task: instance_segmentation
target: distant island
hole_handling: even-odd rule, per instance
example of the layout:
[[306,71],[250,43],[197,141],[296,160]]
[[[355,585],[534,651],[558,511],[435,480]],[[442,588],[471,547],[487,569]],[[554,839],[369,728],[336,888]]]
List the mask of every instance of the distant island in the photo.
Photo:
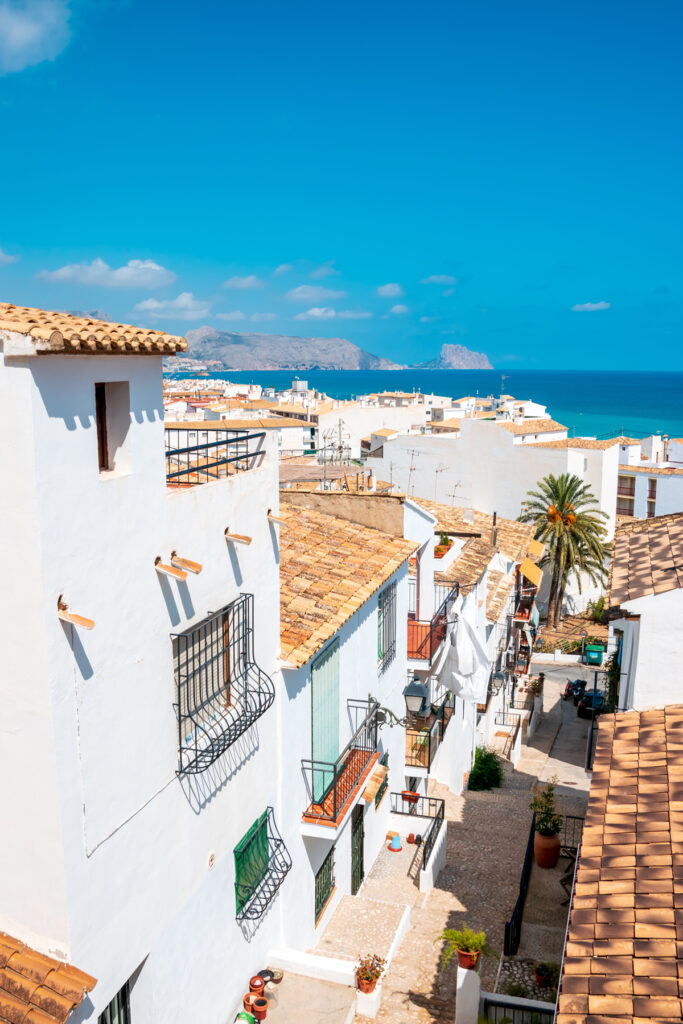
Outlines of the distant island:
[[289,370],[296,371],[319,370],[381,370],[418,369],[493,369],[486,354],[474,352],[461,345],[443,344],[439,357],[424,363],[406,366],[365,351],[344,338],[298,337],[274,334],[228,332],[205,326],[187,332],[188,350],[187,355],[166,359],[167,370],[187,370],[207,368],[214,370]]

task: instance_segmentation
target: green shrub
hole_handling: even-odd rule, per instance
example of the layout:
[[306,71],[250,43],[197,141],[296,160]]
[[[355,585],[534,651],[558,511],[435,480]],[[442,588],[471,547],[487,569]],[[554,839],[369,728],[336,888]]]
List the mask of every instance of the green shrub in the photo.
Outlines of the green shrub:
[[497,753],[493,750],[479,747],[476,751],[474,762],[469,778],[468,789],[475,791],[489,790],[501,786],[503,781],[503,770],[501,760]]
[[529,995],[526,986],[517,982],[512,982],[507,985],[506,994],[514,997],[525,998]]

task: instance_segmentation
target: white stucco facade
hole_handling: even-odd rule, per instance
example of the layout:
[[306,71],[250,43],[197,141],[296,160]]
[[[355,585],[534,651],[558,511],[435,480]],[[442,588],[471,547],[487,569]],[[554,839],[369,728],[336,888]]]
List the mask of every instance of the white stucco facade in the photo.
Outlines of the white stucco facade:
[[633,709],[638,710],[681,703],[683,692],[680,677],[680,668],[683,658],[683,634],[681,630],[683,619],[683,590],[675,589],[663,593],[650,595],[623,603],[624,617],[613,620],[610,624],[610,650],[619,648],[619,633],[622,633],[620,660],[619,706],[621,710]]

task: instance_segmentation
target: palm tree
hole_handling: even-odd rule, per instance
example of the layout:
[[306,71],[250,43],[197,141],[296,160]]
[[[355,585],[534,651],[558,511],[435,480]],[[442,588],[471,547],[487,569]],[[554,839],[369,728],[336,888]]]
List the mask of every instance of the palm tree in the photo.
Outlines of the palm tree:
[[536,525],[535,538],[546,545],[546,552],[541,562],[541,566],[550,566],[551,576],[547,621],[548,627],[553,628],[560,616],[565,590],[570,574],[575,573],[580,591],[582,572],[596,585],[605,582],[607,575],[606,562],[610,548],[605,539],[607,534],[605,523],[608,515],[600,509],[593,493],[576,475],[564,473],[556,477],[551,474],[540,481],[535,491],[530,491],[519,520]]

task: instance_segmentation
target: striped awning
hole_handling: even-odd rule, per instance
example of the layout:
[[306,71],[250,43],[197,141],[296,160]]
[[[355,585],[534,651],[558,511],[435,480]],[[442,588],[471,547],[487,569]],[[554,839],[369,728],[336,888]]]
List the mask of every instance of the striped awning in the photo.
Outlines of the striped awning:
[[525,558],[520,567],[521,573],[537,588],[539,587],[543,576],[543,571],[534,563],[529,558]]

